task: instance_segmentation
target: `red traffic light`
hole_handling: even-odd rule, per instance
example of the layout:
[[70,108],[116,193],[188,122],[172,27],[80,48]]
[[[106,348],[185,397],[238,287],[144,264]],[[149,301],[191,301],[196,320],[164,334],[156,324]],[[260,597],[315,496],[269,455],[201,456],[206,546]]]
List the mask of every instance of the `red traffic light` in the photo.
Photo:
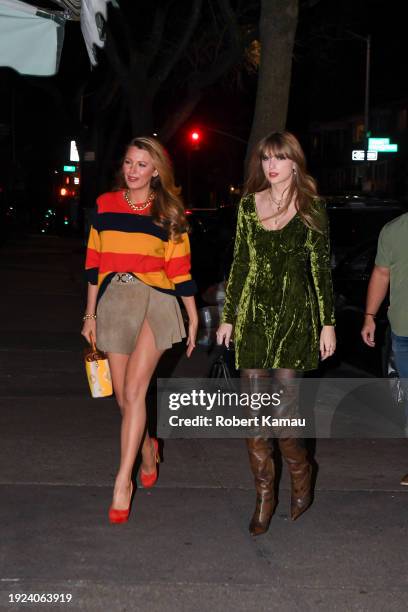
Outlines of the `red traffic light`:
[[192,130],[190,133],[190,140],[195,144],[199,143],[199,142],[201,139],[201,134],[199,130]]
[[189,131],[188,136],[189,141],[191,150],[199,150],[200,148],[202,138],[202,134],[200,130],[196,129]]

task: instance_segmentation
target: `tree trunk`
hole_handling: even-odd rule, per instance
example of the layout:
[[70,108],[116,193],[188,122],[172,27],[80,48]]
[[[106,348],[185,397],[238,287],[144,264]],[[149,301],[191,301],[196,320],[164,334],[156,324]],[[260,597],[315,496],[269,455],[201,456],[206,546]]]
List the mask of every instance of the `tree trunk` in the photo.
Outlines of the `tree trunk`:
[[133,85],[129,90],[129,95],[127,101],[131,123],[131,134],[129,134],[128,141],[135,137],[142,136],[150,136],[153,132],[153,117],[152,102],[149,97],[140,95],[140,91],[143,91],[143,87],[134,88]]
[[252,148],[261,138],[272,132],[284,129],[286,124],[288,102],[291,79],[292,56],[298,15],[298,0],[262,0],[260,23],[261,55],[255,110],[247,152],[247,159]]

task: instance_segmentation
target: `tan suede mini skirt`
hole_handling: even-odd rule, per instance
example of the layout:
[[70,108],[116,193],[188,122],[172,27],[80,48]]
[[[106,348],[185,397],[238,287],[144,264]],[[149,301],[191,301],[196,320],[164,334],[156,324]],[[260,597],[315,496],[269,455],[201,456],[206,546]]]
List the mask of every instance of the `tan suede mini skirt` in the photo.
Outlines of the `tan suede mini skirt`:
[[97,307],[97,327],[96,331],[98,348],[106,352],[130,354],[134,351],[137,339],[144,320],[147,319],[154,335],[156,347],[159,351],[169,349],[175,343],[179,342],[186,336],[184,324],[178,302],[176,297],[159,291],[145,284],[134,276],[126,273],[115,274],[102,296]]

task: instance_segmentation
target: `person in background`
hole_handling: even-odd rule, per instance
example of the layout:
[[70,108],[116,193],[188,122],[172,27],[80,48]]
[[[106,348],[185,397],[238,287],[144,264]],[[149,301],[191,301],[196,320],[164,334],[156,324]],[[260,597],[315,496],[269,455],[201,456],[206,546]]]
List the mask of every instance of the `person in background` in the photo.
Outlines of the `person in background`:
[[198,319],[194,296],[195,286],[190,274],[190,251],[186,220],[179,190],[175,184],[171,162],[166,152],[156,138],[140,137],[131,141],[126,150],[116,189],[98,197],[96,213],[90,231],[86,261],[86,269],[88,280],[88,295],[82,334],[89,341],[92,333],[99,349],[107,352],[115,395],[122,413],[120,466],[116,477],[109,517],[110,523],[122,523],[128,520],[133,492],[132,472],[137,453],[141,447],[142,459],[140,479],[144,487],[152,487],[156,481],[159,458],[158,441],[150,437],[146,429],[146,395],[152,375],[163,352],[186,336],[179,305],[176,296],[180,296],[188,313],[187,356],[190,356],[195,346]]
[[[368,286],[364,322],[361,332],[362,339],[370,347],[375,347],[375,332],[376,328],[375,319],[377,313],[390,288],[390,305],[388,311],[388,317],[391,329],[392,347],[398,372],[405,397],[405,430],[408,435],[408,212],[386,224],[380,232],[374,268]],[[401,485],[408,485],[408,473],[401,480]]]
[[[250,161],[244,196],[239,205],[234,256],[226,291],[226,297],[221,324],[217,332],[217,343],[228,345],[234,328],[236,364],[243,379],[249,379],[251,389],[256,389],[257,382],[270,376],[272,371],[280,381],[293,379],[299,372],[317,369],[320,351],[322,360],[334,354],[336,346],[334,308],[329,249],[328,221],[324,204],[318,196],[315,181],[307,174],[305,157],[299,142],[293,134],[285,131],[272,133],[261,140],[254,148]],[[253,536],[267,532],[276,503],[274,492],[275,471],[268,438],[257,436],[247,440],[250,465],[254,476],[257,495],[255,510],[248,529]],[[279,446],[291,474],[291,516],[294,521],[308,508],[312,500],[311,467],[303,441],[295,437],[279,437]]]

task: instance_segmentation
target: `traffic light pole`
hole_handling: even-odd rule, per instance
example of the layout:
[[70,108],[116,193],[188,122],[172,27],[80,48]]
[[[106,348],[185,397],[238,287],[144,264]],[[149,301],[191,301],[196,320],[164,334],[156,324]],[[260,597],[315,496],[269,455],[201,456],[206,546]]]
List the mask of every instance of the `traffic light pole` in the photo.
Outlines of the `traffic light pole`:
[[368,182],[370,173],[371,171],[370,164],[367,159],[368,155],[369,121],[370,122],[369,112],[370,106],[370,74],[371,52],[371,35],[363,36],[352,31],[348,30],[347,33],[352,37],[364,41],[366,45],[366,57],[365,80],[364,105],[364,128],[363,145],[365,153],[365,162],[363,165],[363,173],[362,180]]
[[189,148],[187,151],[187,206],[190,207],[192,206],[191,199],[191,152]]
[[363,39],[366,41],[366,64],[365,87],[365,95],[364,118],[364,125],[365,147],[366,153],[368,150],[369,124],[369,113],[370,91],[370,72],[371,50],[371,35],[369,35]]

